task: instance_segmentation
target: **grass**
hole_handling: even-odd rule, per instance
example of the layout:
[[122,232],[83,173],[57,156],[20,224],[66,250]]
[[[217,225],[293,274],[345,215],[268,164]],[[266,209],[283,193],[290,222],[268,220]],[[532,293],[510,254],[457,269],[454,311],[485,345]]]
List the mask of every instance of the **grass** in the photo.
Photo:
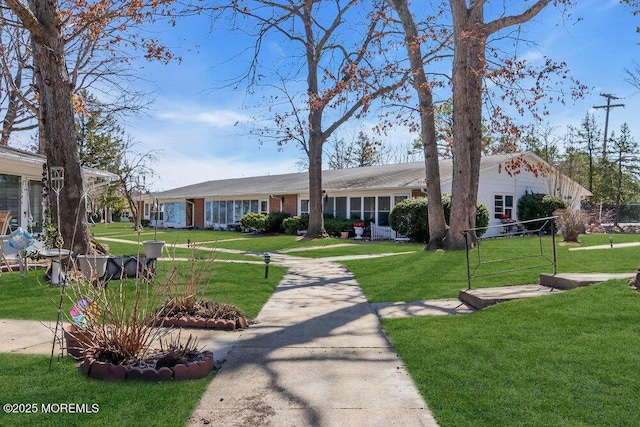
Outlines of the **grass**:
[[[382,324],[441,426],[548,425],[635,425],[640,415],[634,397],[640,386],[640,372],[636,369],[640,356],[639,325],[637,319],[640,293],[630,290],[624,281],[614,281],[539,298],[504,303],[470,315],[460,316],[384,320]],[[158,238],[171,243],[186,243],[188,239],[205,247],[222,248],[257,254],[287,249],[308,249],[290,253],[308,258],[411,251],[397,256],[342,262],[353,272],[371,303],[457,297],[458,291],[467,287],[466,252],[425,252],[422,245],[354,242],[334,239],[306,242],[291,236],[246,236],[238,233],[191,230],[158,230]],[[0,424],[55,425],[136,425],[143,416],[146,424],[182,425],[209,380],[175,384],[100,384],[79,374],[69,360],[62,361],[52,373],[44,373],[47,357],[0,355],[0,371],[7,371],[0,386],[0,394],[15,401],[100,403],[101,413],[60,417],[0,415]],[[218,263],[209,296],[236,305],[254,318],[285,272],[271,265],[269,281],[263,279],[264,267],[260,265]],[[609,235],[582,235],[580,245],[556,244],[558,272],[634,272],[640,264],[638,247],[574,251],[578,246],[609,245]],[[18,274],[0,276],[0,291],[5,298],[0,306],[0,318],[55,319],[55,309],[48,299],[56,300],[59,290],[36,282],[37,272],[29,272],[23,280]],[[530,266],[540,259],[527,258],[506,262],[486,262],[539,253],[538,239],[513,238],[482,241],[479,274],[486,275],[517,266]],[[137,241],[153,239],[154,232],[144,231],[140,236],[121,224],[91,228],[100,236],[128,240],[133,243],[109,243],[113,253],[135,253]],[[474,278],[473,287],[537,283],[539,272],[552,272],[551,266]],[[613,235],[614,244],[640,241],[639,235]],[[551,256],[551,238],[545,237],[542,242],[544,255]],[[167,272],[169,263],[159,262],[159,273]],[[176,249],[176,256],[187,256],[190,250]],[[243,254],[229,254],[240,259],[257,259]],[[130,400],[137,402],[133,413],[128,410]],[[199,258],[210,255],[205,249],[197,252]],[[8,366],[19,366],[15,374],[8,372]],[[176,389],[181,403],[175,403]],[[471,252],[472,260],[477,259],[477,252]]]
[[[216,263],[208,274],[203,298],[235,305],[249,317],[254,318],[268,299],[284,274],[286,269],[270,265],[269,279],[264,279],[264,267],[260,265],[224,263]],[[24,278],[17,274],[3,274],[0,278],[0,292],[3,296],[3,304],[0,304],[0,318],[51,321],[55,321],[61,289],[49,286],[44,280],[44,270],[34,270],[26,273]],[[171,263],[158,263],[158,274],[149,288],[152,301],[158,304],[157,289],[163,282],[163,277],[171,268]],[[108,286],[109,291],[117,292],[120,281],[111,281]],[[135,279],[130,279],[123,282],[131,292],[135,289]],[[190,266],[188,262],[175,262],[185,274]],[[68,313],[73,303],[65,297],[63,313]]]
[[629,289],[623,281],[612,281],[598,285],[540,298],[509,302],[466,316],[398,319],[382,321],[384,327],[439,422],[444,426],[555,425],[634,425],[640,417],[640,408],[633,398],[640,388],[640,373],[636,367],[640,353],[640,326],[637,321],[637,309],[640,302],[640,294]]
[[[53,365],[52,370],[48,371],[49,356],[37,356],[6,354],[0,354],[0,393],[2,404],[11,403],[35,404],[38,412],[24,414],[0,412],[0,426],[137,426],[181,426],[185,424],[211,379],[213,375],[197,380],[158,383],[130,381],[117,383],[94,380],[80,373],[72,359],[66,358]],[[42,404],[59,404],[61,403],[98,405],[98,413],[43,413]]]
[[[370,302],[414,301],[427,299],[456,298],[460,289],[467,289],[467,268],[465,252],[426,252],[420,251],[412,254],[368,260],[354,260],[342,262],[353,272]],[[548,263],[543,267],[487,276],[472,280],[472,288],[478,288],[537,283],[540,273],[552,273],[553,269],[549,263],[538,258],[524,259],[499,263],[491,263],[487,261],[507,259],[516,255],[530,255],[539,253],[539,242],[537,238],[489,239],[481,243],[481,258],[484,264],[478,269],[478,274],[489,274],[509,269],[539,264]],[[609,244],[608,235],[590,235],[581,237],[581,244],[577,245],[556,244],[558,273],[630,273],[636,271],[640,263],[638,256],[639,247],[590,250],[570,250],[582,246]],[[614,243],[640,242],[640,235],[614,235]],[[543,237],[543,253],[547,256],[551,256],[551,237]],[[477,253],[474,249],[471,254],[472,261],[477,260]]]

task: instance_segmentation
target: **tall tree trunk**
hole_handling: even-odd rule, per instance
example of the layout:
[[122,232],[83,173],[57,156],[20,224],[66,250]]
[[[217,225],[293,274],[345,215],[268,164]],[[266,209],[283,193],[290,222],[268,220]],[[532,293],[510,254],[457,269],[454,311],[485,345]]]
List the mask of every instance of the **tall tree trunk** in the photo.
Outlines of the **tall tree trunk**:
[[63,38],[57,1],[29,0],[29,6],[40,27],[36,32],[31,29],[36,82],[39,97],[40,113],[48,167],[59,166],[64,168],[64,185],[60,197],[60,219],[59,229],[64,242],[64,247],[72,250],[74,254],[83,254],[88,252],[90,248],[82,175],[75,133],[74,110],[72,99],[72,89],[66,67]]
[[312,239],[326,236],[326,232],[324,228],[324,223],[322,201],[322,136],[312,130],[310,134],[309,153],[309,224],[305,238]]
[[[484,32],[482,6],[467,8],[465,0],[450,0],[454,29],[454,59],[452,76],[453,94],[453,130],[454,136],[451,214],[449,225],[449,231],[444,248],[455,250],[465,248],[465,237],[462,231],[475,227],[475,211],[478,187],[482,134],[482,77],[485,61],[485,46],[486,36]],[[473,232],[470,237],[475,240]]]
[[447,233],[444,211],[441,201],[441,188],[438,155],[434,116],[433,100],[431,86],[426,78],[417,28],[409,9],[407,0],[388,0],[389,4],[394,8],[400,19],[405,33],[405,44],[407,48],[413,78],[412,82],[418,96],[421,127],[421,134],[425,159],[425,172],[426,192],[428,200],[428,218],[430,238],[426,249],[431,250],[442,248],[443,240]]

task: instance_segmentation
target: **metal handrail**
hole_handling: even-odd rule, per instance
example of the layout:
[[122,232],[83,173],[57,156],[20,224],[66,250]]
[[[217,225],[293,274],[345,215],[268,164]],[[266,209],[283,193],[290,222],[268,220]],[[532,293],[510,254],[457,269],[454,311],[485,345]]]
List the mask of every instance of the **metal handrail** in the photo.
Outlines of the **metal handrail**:
[[[471,228],[462,231],[465,237],[465,241],[467,268],[467,276],[468,290],[470,290],[472,278],[486,277],[518,271],[543,267],[549,265],[553,266],[553,274],[557,275],[557,263],[555,239],[556,230],[555,223],[557,216],[548,217],[522,221],[515,221],[511,223],[492,226]],[[497,239],[519,235],[524,236],[533,236],[537,234],[539,239],[539,253],[535,255],[518,256],[494,260],[484,261],[481,259],[480,246],[481,239],[475,238],[475,233],[481,230],[485,231],[489,229],[508,226],[516,226],[536,222],[544,222],[538,229],[526,232],[519,231],[504,233],[500,236],[490,238]],[[539,265],[503,270],[497,272],[482,274],[475,274],[481,265],[502,262],[509,262],[522,259],[529,259],[532,258],[541,258],[549,262]],[[550,225],[552,241],[552,257],[551,259],[543,253],[542,237],[544,234],[544,230]],[[471,247],[470,242],[471,233],[474,233],[474,239],[477,243],[477,263],[472,269],[471,265],[470,254]]]

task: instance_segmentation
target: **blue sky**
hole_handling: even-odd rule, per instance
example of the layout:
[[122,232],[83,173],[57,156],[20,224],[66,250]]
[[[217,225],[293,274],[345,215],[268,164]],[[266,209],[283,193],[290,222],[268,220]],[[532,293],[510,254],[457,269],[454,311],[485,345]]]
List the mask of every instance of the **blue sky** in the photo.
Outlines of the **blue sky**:
[[[260,93],[248,94],[242,86],[236,90],[221,87],[246,67],[246,57],[233,57],[247,45],[239,36],[223,31],[210,31],[210,21],[204,17],[193,17],[178,23],[177,27],[158,31],[157,35],[183,59],[179,64],[140,63],[140,74],[148,88],[155,88],[155,99],[146,115],[127,119],[123,124],[127,131],[138,143],[137,151],[159,150],[158,161],[152,166],[158,175],[152,185],[153,190],[163,190],[208,180],[296,172],[300,170],[297,160],[304,154],[294,145],[281,150],[269,143],[260,145],[254,136],[249,135],[251,117],[267,109]],[[586,97],[578,101],[567,100],[565,105],[554,105],[547,123],[563,133],[568,124],[578,126],[587,111],[594,112],[600,125],[604,129],[605,110],[592,110],[593,105],[603,105],[606,101],[599,93],[610,93],[622,98],[615,103],[625,103],[625,108],[611,109],[609,129],[618,132],[623,121],[628,123],[636,140],[640,140],[640,124],[637,119],[640,105],[640,97],[637,90],[624,81],[624,69],[633,67],[633,61],[640,57],[640,35],[634,31],[640,23],[640,17],[635,17],[617,0],[584,0],[572,9],[573,18],[579,17],[581,21],[563,19],[557,11],[549,8],[524,28],[526,38],[536,42],[536,46],[521,47],[520,55],[536,61],[543,55],[566,62],[575,77],[591,88]],[[376,116],[371,116],[368,120],[350,123],[341,131],[340,136],[350,140],[359,130],[369,133]],[[399,144],[416,138],[405,129],[398,128],[390,136],[380,138],[385,145]],[[275,57],[281,52],[278,45],[270,44],[265,46]]]

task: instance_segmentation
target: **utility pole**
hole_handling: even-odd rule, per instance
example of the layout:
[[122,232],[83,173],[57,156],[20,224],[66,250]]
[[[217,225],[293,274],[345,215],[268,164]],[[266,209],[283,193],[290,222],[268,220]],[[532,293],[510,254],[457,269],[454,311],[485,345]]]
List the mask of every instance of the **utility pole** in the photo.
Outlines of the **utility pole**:
[[606,159],[606,151],[607,145],[608,131],[609,113],[611,108],[620,107],[624,107],[624,104],[611,104],[611,99],[616,100],[620,98],[610,94],[601,93],[600,96],[607,98],[607,105],[595,106],[592,108],[596,109],[600,109],[605,108],[606,110],[605,126],[603,143],[602,156],[603,160]]

